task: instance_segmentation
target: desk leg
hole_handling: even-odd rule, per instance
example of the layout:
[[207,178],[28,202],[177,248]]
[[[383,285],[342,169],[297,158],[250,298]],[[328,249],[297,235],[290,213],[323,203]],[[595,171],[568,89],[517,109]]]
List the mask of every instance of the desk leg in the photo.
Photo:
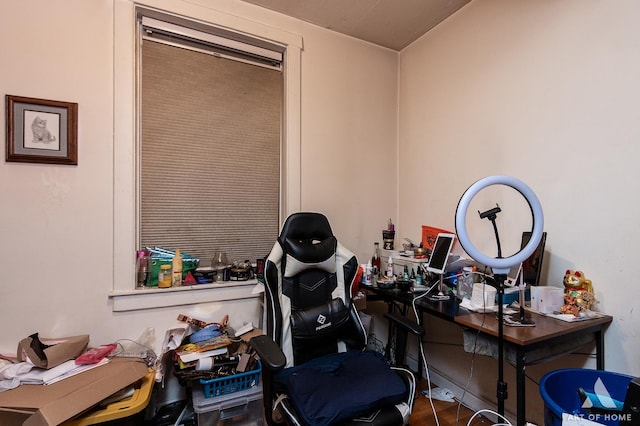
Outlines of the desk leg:
[[518,346],[517,350],[516,371],[516,388],[517,396],[516,394],[517,404],[517,426],[524,426],[526,423],[526,411],[525,413],[526,402],[525,385],[526,377],[525,372],[526,368],[525,366],[526,356],[524,348]]
[[597,369],[600,370],[604,370],[604,342],[602,330],[601,328],[594,333],[596,349],[596,353]]
[[[396,337],[394,332],[396,328],[389,324],[388,329],[387,343],[385,347],[385,357],[390,364],[391,365],[395,365],[396,361],[395,344]],[[391,313],[393,312],[393,302],[387,302],[388,306],[388,312]]]
[[[418,380],[422,380],[423,376],[422,364],[424,355],[423,354],[423,346],[424,344],[423,339],[424,335],[422,336],[418,336],[418,365],[417,372]],[[426,328],[424,322],[424,318],[423,313],[420,309],[418,312],[419,318],[419,323],[425,330]]]

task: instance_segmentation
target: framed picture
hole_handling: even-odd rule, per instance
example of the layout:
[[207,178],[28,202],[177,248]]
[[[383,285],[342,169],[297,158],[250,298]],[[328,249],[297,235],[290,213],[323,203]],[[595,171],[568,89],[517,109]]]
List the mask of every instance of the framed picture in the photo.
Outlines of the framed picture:
[[77,165],[77,120],[78,104],[58,101],[6,95],[6,115],[7,137],[6,162],[46,163],[51,164]]

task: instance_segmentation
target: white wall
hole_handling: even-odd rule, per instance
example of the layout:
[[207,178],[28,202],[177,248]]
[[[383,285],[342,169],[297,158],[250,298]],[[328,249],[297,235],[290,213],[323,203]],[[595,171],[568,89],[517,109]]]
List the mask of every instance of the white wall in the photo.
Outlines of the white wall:
[[[109,293],[115,288],[114,256],[122,256],[121,242],[131,237],[114,234],[120,217],[134,214],[114,204],[114,191],[122,186],[121,179],[133,179],[114,167],[114,153],[133,152],[131,138],[113,134],[119,128],[123,105],[114,105],[115,93],[122,90],[121,69],[114,69],[132,58],[116,58],[132,51],[113,44],[124,37],[115,23],[132,3],[127,0],[66,0],[52,3],[44,0],[0,1],[4,13],[0,18],[0,47],[5,61],[0,74],[0,93],[79,103],[78,167],[9,163],[0,163],[0,227],[3,243],[0,250],[4,274],[0,286],[0,353],[14,353],[19,340],[35,332],[50,338],[89,332],[92,345],[124,338],[137,339],[148,326],[156,328],[156,344],[160,343],[166,329],[175,325],[178,312],[214,322],[229,313],[232,326],[259,320],[258,300],[213,303],[114,313]],[[379,164],[387,157],[394,156],[397,130],[397,53],[233,0],[200,1],[148,0],[145,4],[200,19],[199,10],[207,17],[225,15],[227,22],[242,21],[244,28],[259,27],[301,36],[304,44],[301,62],[301,155],[300,208],[327,212],[336,232],[360,256],[370,256],[374,233],[398,210],[394,200],[374,214],[361,215],[360,207],[370,205],[369,182],[375,171],[366,164]],[[395,176],[392,171],[380,189],[395,199]]]
[[[600,309],[615,318],[606,333],[606,369],[640,376],[638,320],[639,287],[634,282],[636,256],[640,228],[637,220],[640,173],[636,163],[639,152],[640,49],[637,26],[640,4],[632,0],[610,2],[573,0],[535,1],[475,0],[400,53],[400,118],[399,189],[401,229],[415,230],[415,239],[422,223],[454,230],[454,214],[460,197],[470,184],[487,175],[505,174],[516,176],[532,188],[542,203],[548,235],[543,283],[561,286],[565,269],[581,269],[593,282]],[[446,346],[433,343],[434,368],[445,371],[464,387],[472,361],[458,349],[446,354]],[[595,368],[594,360],[571,356],[556,363],[528,369],[528,411],[531,415],[540,409],[536,380],[549,369],[581,363]],[[495,361],[484,362],[477,357],[471,388],[495,400]],[[519,244],[520,233],[531,223],[505,208],[498,218],[503,244]],[[491,228],[491,224],[473,215],[467,217],[468,228]],[[489,230],[486,240],[473,242],[489,251],[495,245]],[[435,342],[447,341],[447,333],[442,331],[429,338]],[[511,382],[510,408],[515,402],[515,381]],[[493,208],[495,200],[488,196],[483,209]],[[457,357],[458,369],[450,369],[450,362]]]

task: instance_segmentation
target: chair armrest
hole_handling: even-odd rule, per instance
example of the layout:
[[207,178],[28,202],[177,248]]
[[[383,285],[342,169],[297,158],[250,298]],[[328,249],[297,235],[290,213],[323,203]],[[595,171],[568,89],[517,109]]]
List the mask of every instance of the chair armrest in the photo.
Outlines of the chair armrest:
[[269,337],[265,335],[260,335],[251,338],[249,342],[251,346],[257,353],[261,360],[263,368],[274,371],[282,369],[286,364],[286,358],[280,347]]

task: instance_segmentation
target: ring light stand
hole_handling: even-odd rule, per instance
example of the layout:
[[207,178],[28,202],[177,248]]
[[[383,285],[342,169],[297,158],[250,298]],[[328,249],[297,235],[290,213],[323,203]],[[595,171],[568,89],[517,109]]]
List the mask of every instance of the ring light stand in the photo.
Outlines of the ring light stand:
[[[498,413],[504,416],[504,402],[507,397],[507,385],[504,381],[503,355],[503,305],[504,283],[511,267],[523,262],[535,251],[542,237],[543,231],[543,215],[540,203],[534,192],[523,182],[513,177],[507,176],[488,176],[472,184],[463,194],[456,209],[455,221],[456,231],[460,244],[470,257],[476,261],[492,268],[497,285],[498,305],[498,353],[499,359],[497,389]],[[480,218],[488,218],[493,224],[498,247],[498,256],[494,258],[485,255],[477,249],[470,239],[466,227],[466,216],[471,201],[479,191],[489,186],[498,184],[511,187],[518,191],[526,200],[531,210],[533,222],[532,233],[529,242],[518,252],[506,258],[502,257],[499,238],[495,222],[496,214],[501,211],[498,206],[480,214]]]

